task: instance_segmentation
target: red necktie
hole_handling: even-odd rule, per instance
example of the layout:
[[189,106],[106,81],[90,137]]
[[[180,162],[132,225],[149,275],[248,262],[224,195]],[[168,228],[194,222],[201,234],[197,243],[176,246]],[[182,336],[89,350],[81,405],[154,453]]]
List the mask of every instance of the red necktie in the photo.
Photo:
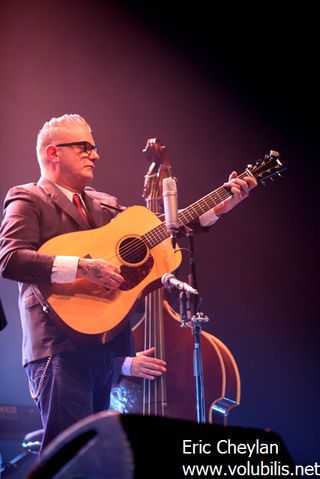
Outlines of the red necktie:
[[88,218],[86,214],[80,198],[79,194],[74,194],[73,197],[73,202],[78,210],[82,217],[89,226],[89,223]]

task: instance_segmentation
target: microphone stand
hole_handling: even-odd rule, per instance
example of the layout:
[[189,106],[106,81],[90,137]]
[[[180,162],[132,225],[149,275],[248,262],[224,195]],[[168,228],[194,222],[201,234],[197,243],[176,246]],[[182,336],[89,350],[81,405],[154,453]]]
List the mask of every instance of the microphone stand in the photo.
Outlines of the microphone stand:
[[[209,321],[209,318],[202,313],[198,311],[200,305],[198,295],[188,295],[184,292],[180,292],[180,310],[182,327],[185,327],[188,319],[191,321],[191,325],[193,337],[193,372],[195,380],[196,398],[196,405],[197,423],[206,423],[205,394],[204,386],[203,369],[201,346],[201,336],[202,324]],[[188,276],[188,283],[198,291],[194,257],[194,249],[193,232],[189,227],[187,235],[189,241],[190,257],[189,255],[190,272]]]

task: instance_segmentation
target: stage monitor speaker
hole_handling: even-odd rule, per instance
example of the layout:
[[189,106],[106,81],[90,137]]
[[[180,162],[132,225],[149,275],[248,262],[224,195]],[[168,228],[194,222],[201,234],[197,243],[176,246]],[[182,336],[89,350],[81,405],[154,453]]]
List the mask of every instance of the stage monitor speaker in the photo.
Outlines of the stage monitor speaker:
[[78,422],[64,431],[47,446],[30,472],[27,479],[70,479],[101,478],[132,479],[134,467],[132,450],[119,417],[119,414],[112,411],[106,411],[92,415]]
[[254,477],[290,475],[294,464],[283,442],[278,434],[269,430],[208,424],[199,424],[195,422],[176,419],[128,414],[123,415],[109,410],[92,416],[75,424],[57,437],[43,452],[40,459],[30,472],[27,479],[112,479],[127,479],[195,477]]

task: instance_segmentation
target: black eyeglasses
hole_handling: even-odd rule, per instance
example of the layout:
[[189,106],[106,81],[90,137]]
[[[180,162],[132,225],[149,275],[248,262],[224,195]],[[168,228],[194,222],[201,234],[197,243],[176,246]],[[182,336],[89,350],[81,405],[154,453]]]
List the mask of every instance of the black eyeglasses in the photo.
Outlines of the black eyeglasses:
[[64,143],[55,145],[55,146],[60,147],[67,147],[78,146],[82,147],[84,152],[85,152],[89,157],[92,152],[93,151],[97,152],[97,148],[96,144],[94,147],[90,142],[84,141],[78,141],[80,142],[76,142]]

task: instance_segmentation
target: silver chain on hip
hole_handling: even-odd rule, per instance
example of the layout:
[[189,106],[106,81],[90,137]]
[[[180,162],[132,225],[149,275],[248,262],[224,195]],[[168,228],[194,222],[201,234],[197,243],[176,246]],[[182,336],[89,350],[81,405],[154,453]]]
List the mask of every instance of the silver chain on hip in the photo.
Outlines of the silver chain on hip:
[[51,362],[52,356],[53,355],[49,356],[46,363],[40,378],[37,390],[36,392],[33,391],[29,379],[29,391],[32,398],[34,400],[38,399],[39,396],[41,392],[48,368]]

